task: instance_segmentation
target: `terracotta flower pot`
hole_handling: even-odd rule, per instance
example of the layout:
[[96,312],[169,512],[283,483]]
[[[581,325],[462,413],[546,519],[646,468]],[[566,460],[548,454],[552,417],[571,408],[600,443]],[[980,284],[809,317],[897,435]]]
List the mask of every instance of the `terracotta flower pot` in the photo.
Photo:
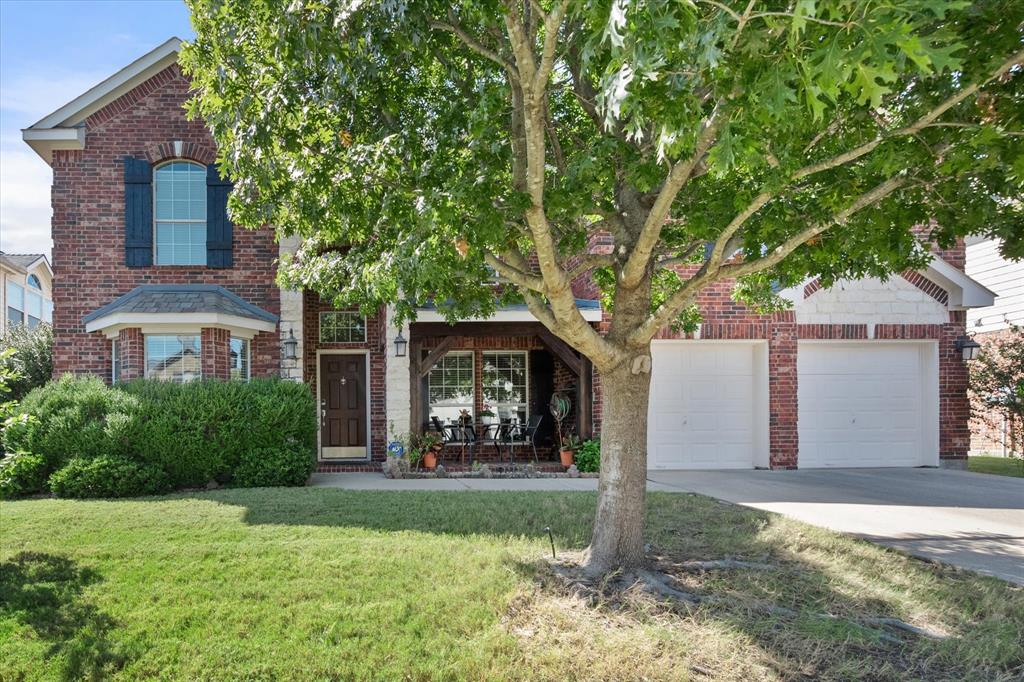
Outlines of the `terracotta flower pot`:
[[570,450],[560,450],[561,465],[566,468],[572,466],[574,462],[574,451]]
[[432,451],[429,451],[423,454],[423,464],[426,469],[432,470],[436,468],[437,464],[437,458],[436,453]]

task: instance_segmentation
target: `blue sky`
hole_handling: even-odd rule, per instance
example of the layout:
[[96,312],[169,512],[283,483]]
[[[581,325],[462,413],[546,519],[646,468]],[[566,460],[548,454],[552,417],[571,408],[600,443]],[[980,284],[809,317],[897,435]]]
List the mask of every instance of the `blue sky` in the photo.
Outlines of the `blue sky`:
[[0,0],[0,249],[9,252],[50,252],[50,193],[51,175],[49,167],[21,140],[21,131],[173,36],[188,39],[193,37],[184,0]]

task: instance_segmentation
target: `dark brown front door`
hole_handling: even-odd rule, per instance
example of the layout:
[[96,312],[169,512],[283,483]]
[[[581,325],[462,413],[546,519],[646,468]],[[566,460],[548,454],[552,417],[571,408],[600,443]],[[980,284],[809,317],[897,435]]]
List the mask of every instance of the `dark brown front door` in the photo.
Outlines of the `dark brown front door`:
[[362,354],[325,354],[320,356],[320,364],[321,454],[321,459],[338,458],[365,458],[367,454],[366,356]]

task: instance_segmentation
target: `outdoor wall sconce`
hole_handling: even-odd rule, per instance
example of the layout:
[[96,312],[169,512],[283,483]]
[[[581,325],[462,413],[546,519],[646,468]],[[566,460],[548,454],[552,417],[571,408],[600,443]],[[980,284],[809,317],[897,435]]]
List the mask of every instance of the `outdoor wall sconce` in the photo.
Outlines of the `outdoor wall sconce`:
[[399,329],[397,336],[393,340],[395,348],[395,357],[406,357],[407,342],[402,333]]
[[298,341],[294,336],[293,329],[290,328],[288,338],[282,342],[282,345],[284,353],[284,358],[287,360],[297,360],[297,351]]
[[964,361],[971,361],[977,358],[981,349],[981,345],[968,336],[961,336],[956,339],[956,349],[961,352]]

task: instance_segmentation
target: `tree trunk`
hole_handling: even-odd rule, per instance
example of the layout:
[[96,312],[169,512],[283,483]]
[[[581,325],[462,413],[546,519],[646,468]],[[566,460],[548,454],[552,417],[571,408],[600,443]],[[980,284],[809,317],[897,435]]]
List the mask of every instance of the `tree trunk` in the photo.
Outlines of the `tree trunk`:
[[643,536],[645,512],[647,437],[647,416],[650,385],[650,361],[649,348],[613,369],[600,373],[602,394],[601,457],[599,490],[592,540],[584,570],[593,575],[600,575],[615,569],[629,569],[640,565],[645,557]]

